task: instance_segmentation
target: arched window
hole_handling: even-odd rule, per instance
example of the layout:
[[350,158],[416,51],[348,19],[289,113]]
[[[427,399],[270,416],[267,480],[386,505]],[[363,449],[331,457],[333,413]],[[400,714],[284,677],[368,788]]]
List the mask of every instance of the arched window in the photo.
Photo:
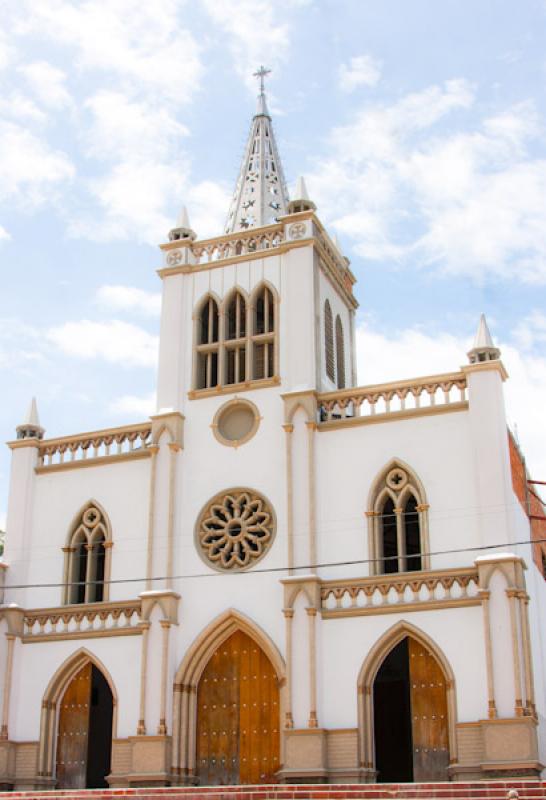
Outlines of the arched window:
[[253,311],[252,344],[252,379],[256,380],[270,378],[275,375],[275,305],[272,291],[267,287],[262,285],[254,296]]
[[414,571],[429,569],[428,542],[428,508],[423,487],[419,480],[408,467],[397,462],[391,462],[375,482],[370,497],[370,507],[368,512],[370,556],[373,560],[375,574]]
[[326,374],[331,381],[335,381],[335,369],[334,346],[333,318],[330,303],[326,299],[324,307],[324,332],[325,354],[325,362]]
[[194,385],[197,390],[233,386],[251,381],[274,378],[277,372],[275,340],[276,320],[276,304],[273,290],[262,284],[255,291],[251,299],[247,301],[242,291],[236,290],[225,299],[220,310],[214,298],[207,296],[199,307],[196,326],[196,348]]
[[65,591],[64,602],[69,604],[100,602],[107,599],[108,593],[109,556],[111,544],[108,522],[104,513],[95,502],[90,502],[77,517],[71,531],[68,545],[64,550],[66,555],[65,570]]
[[337,385],[338,389],[345,389],[345,362],[344,341],[343,326],[339,315],[337,315],[335,324],[336,344],[337,379]]
[[197,371],[196,382],[196,388],[202,389],[215,387],[218,383],[219,322],[218,304],[210,295],[203,301],[198,319]]
[[225,384],[235,384],[246,380],[246,360],[247,348],[246,333],[247,329],[246,310],[246,302],[241,293],[236,291],[228,302],[226,311],[225,348],[225,373],[224,380]]

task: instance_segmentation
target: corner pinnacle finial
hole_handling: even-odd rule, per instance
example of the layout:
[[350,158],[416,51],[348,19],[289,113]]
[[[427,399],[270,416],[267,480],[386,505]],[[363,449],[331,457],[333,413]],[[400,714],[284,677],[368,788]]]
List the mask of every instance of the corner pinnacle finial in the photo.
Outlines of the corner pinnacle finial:
[[32,399],[23,423],[16,428],[18,439],[34,438],[41,439],[43,438],[45,432],[43,427],[41,427],[38,414],[36,399],[33,397]]
[[500,356],[500,350],[495,345],[492,338],[486,321],[485,314],[481,313],[479,322],[473,346],[468,355],[471,364],[487,361],[499,360]]
[[267,69],[262,64],[259,69],[252,75],[255,77],[260,79],[260,91],[258,96],[256,116],[264,115],[269,117],[269,113],[266,102],[264,79],[267,75],[271,73],[271,70]]

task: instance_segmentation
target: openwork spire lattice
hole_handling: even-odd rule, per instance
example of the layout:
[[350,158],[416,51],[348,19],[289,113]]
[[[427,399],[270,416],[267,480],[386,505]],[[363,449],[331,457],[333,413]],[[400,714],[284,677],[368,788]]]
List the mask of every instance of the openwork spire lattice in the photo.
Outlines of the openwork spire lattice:
[[254,75],[260,80],[260,92],[258,96],[257,111],[253,118],[250,132],[233,198],[226,223],[226,233],[270,224],[279,216],[287,213],[288,195],[281,163],[274,135],[271,118],[267,107],[264,86],[264,77],[270,72],[262,66]]

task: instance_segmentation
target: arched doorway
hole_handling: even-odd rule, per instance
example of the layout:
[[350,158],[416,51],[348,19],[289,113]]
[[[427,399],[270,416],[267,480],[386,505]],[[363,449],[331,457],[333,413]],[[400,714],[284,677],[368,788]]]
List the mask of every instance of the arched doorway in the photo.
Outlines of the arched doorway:
[[449,761],[449,741],[447,683],[442,667],[429,648],[412,636],[405,636],[387,654],[377,672],[373,685],[373,716],[375,755],[375,766],[378,782],[436,781],[447,780]]
[[56,760],[57,787],[61,789],[108,787],[106,777],[110,772],[112,733],[113,703],[112,691],[102,672],[92,662],[87,662],[72,678],[61,697],[59,708]]
[[196,774],[201,785],[255,784],[276,782],[275,774],[279,767],[280,732],[279,685],[274,667],[266,654],[252,637],[241,630],[236,630],[214,650],[200,677],[197,689],[197,731]]

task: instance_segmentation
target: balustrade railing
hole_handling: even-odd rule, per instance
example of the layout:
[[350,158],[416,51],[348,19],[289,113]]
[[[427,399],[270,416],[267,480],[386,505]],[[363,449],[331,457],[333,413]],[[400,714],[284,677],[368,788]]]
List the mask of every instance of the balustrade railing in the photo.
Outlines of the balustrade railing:
[[139,600],[69,605],[59,607],[27,610],[24,615],[23,641],[27,642],[60,639],[87,638],[91,637],[136,634],[140,633],[139,621],[140,623],[141,604]]
[[351,419],[358,417],[369,417],[392,414],[397,412],[418,413],[427,408],[452,405],[467,401],[467,384],[465,374],[461,372],[432,376],[418,379],[366,386],[320,394],[317,399],[318,407],[318,423]]
[[195,263],[200,264],[274,248],[280,245],[284,240],[284,232],[283,225],[274,225],[264,229],[256,230],[240,231],[236,234],[203,241],[199,241],[192,245],[192,252],[195,258]]
[[382,575],[352,580],[324,581],[321,586],[321,609],[323,617],[366,615],[451,606],[476,605],[480,603],[478,580],[478,571],[474,568],[463,568],[458,569]]
[[80,434],[76,436],[68,436],[43,440],[39,443],[38,466],[44,468],[73,463],[77,464],[93,459],[117,456],[141,455],[151,443],[151,423],[147,422],[133,425]]

